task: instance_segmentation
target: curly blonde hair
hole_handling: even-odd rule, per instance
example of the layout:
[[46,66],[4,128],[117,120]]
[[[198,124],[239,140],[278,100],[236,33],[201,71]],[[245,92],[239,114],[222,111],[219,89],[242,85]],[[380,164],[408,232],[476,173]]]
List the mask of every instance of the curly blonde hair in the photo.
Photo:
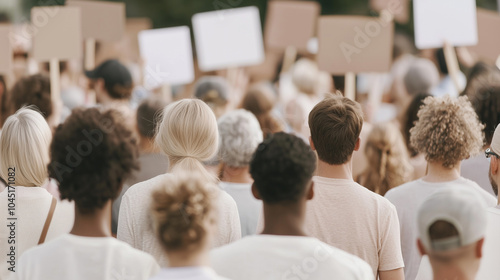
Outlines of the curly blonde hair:
[[368,161],[368,166],[358,179],[359,183],[376,193],[383,196],[388,190],[411,180],[413,169],[409,161],[409,156],[401,133],[396,126],[390,123],[384,123],[375,125],[368,136],[364,152]]
[[215,215],[218,190],[216,185],[203,179],[202,175],[193,172],[189,173],[182,173],[171,176],[165,177],[160,188],[155,191],[152,195],[152,201],[151,208],[153,219],[154,228],[158,239],[166,251],[194,251],[200,248],[204,242],[209,242],[206,238],[209,230],[209,226],[216,223]]
[[428,162],[442,162],[443,167],[451,168],[464,159],[478,154],[483,146],[483,126],[479,121],[477,116],[472,106],[467,97],[454,98],[446,96],[441,98],[429,97],[424,100],[424,105],[418,112],[418,120],[415,125],[410,131],[410,143],[417,151],[425,154],[425,157]]

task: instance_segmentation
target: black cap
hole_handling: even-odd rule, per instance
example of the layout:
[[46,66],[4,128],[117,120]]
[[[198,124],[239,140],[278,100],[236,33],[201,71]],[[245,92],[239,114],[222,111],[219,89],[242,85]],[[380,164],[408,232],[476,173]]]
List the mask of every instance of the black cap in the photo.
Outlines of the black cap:
[[117,60],[111,59],[103,62],[93,70],[89,71],[84,71],[86,76],[91,79],[96,79],[103,78],[107,90],[117,88],[117,86],[120,88],[131,88],[133,83],[131,74],[127,68],[121,63]]

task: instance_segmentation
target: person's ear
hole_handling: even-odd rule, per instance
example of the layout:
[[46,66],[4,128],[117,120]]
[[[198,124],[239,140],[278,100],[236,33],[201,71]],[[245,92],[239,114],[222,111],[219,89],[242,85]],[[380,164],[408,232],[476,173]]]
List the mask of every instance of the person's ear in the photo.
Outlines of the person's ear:
[[360,139],[359,136],[355,144],[354,151],[358,151],[360,148]]
[[253,183],[251,187],[252,193],[255,198],[259,200],[263,200],[262,199],[259,192],[256,187],[254,183]]
[[483,250],[482,252],[484,242],[484,238],[481,238],[478,242],[477,240],[475,251],[477,259],[478,258],[482,258],[482,256]]
[[307,196],[307,200],[312,200],[314,196],[314,183],[312,180],[310,183],[309,191],[308,189]]
[[422,256],[427,254],[425,249],[420,239],[417,239],[417,245],[419,252]]
[[316,150],[314,144],[312,140],[312,138],[310,135],[309,139],[309,143],[312,150],[315,151]]
[[491,174],[496,175],[497,175],[498,171],[499,163],[499,159],[495,156],[491,156],[490,165]]

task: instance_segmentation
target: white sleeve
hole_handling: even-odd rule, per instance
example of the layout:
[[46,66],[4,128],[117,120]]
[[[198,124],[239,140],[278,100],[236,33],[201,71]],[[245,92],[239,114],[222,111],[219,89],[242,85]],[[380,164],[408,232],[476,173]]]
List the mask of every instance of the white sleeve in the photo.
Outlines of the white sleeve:
[[125,193],[122,198],[119,214],[118,220],[117,235],[117,239],[125,242],[131,245],[132,247],[137,248],[135,245],[135,236],[134,231],[133,222],[130,211],[131,204],[129,196]]

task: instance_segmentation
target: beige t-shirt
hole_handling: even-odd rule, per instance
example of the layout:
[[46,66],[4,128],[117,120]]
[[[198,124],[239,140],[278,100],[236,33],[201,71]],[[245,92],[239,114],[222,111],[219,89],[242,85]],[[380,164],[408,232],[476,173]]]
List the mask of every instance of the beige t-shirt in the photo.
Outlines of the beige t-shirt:
[[404,267],[401,251],[399,224],[395,207],[386,199],[351,180],[341,179],[334,179],[316,176],[313,178],[315,195],[313,199],[307,203],[306,228],[307,234],[335,247],[357,256],[364,260],[370,265],[375,276],[381,271],[388,271]]
[[[134,185],[123,195],[119,213],[117,237],[118,239],[126,242],[135,248],[151,254],[158,262],[162,267],[167,265],[167,258],[163,251],[162,247],[158,241],[153,230],[150,208],[152,194],[166,176],[175,176],[171,174],[162,174],[151,179]],[[215,239],[213,246],[218,247],[237,240],[241,238],[241,230],[239,216],[237,206],[235,202],[226,192],[219,190],[219,207],[218,234]]]
[[[9,201],[9,189],[7,188],[0,193],[0,218],[2,222],[0,229],[0,279],[8,279],[12,274],[12,270],[16,271],[21,256],[27,250],[37,245],[52,202],[52,195],[45,189],[41,187],[21,187],[15,187],[15,200]],[[73,226],[74,218],[74,203],[66,201],[58,201],[56,205],[50,226],[47,232],[45,243],[61,235],[69,232]],[[15,205],[11,204],[14,209],[14,216],[10,216],[8,209],[9,202],[14,202]],[[6,227],[13,221],[12,228]],[[14,253],[11,252],[11,245],[13,248]],[[12,259],[12,263],[6,263]],[[12,199],[12,191],[10,197]],[[12,268],[10,272],[8,268]]]

